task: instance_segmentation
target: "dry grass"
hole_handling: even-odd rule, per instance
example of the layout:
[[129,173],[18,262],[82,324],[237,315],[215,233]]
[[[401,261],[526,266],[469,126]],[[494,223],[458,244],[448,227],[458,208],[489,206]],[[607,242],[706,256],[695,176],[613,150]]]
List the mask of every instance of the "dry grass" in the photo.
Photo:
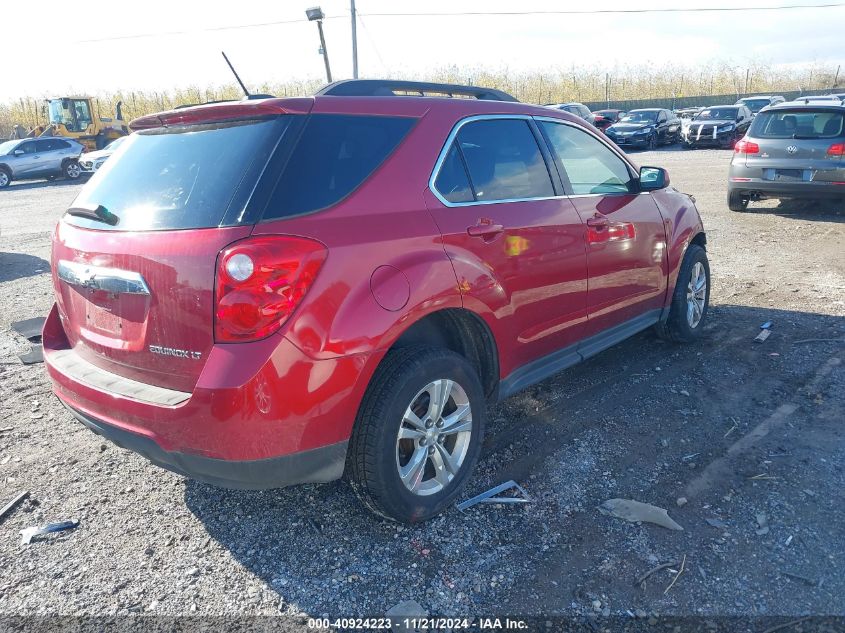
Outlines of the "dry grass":
[[[753,93],[801,91],[810,92],[833,88],[836,67],[818,64],[784,70],[774,70],[762,64],[740,67],[723,61],[695,66],[669,65],[657,68],[646,66],[632,66],[618,67],[609,72],[584,67],[560,68],[551,72],[512,72],[505,68],[495,69],[450,67],[437,69],[422,77],[400,77],[407,79],[423,79],[443,82],[476,84],[505,90],[525,102],[542,103],[573,101],[604,101],[607,89],[610,100],[622,100]],[[241,93],[235,84],[205,88],[192,86],[176,90],[144,92],[119,90],[96,95],[98,106],[103,116],[112,116],[117,101],[122,101],[124,116],[129,119],[182,104],[241,98]],[[0,105],[0,138],[7,138],[13,124],[17,123],[28,127],[44,123],[43,98],[22,95],[18,100]],[[324,83],[316,80],[262,85],[257,91],[283,96],[298,96],[312,94]]]

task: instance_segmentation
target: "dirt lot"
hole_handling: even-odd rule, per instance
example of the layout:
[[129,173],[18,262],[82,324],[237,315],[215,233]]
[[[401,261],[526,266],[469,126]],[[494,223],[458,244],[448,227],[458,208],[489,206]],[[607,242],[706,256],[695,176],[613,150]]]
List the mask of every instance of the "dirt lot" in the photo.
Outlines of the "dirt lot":
[[[51,228],[80,186],[25,182],[0,193],[0,506],[24,488],[32,497],[0,524],[0,614],[240,614],[379,615],[398,602],[413,598],[432,614],[609,615],[647,620],[653,615],[762,616],[845,615],[845,469],[845,345],[845,211],[842,207],[765,203],[744,214],[729,213],[724,202],[729,151],[639,153],[638,162],[668,167],[675,187],[695,195],[706,226],[714,284],[707,336],[695,346],[675,346],[646,333],[509,400],[492,411],[484,454],[467,496],[513,477],[525,487],[535,502],[521,506],[478,506],[461,515],[456,509],[426,524],[408,529],[376,519],[359,505],[345,482],[264,492],[230,492],[183,479],[103,441],[73,420],[52,396],[42,365],[22,366],[16,358],[30,343],[8,330],[12,321],[46,313],[51,304],[48,241]],[[618,496],[666,507],[683,532],[601,515],[596,506]],[[81,520],[78,529],[23,547],[18,532],[29,525],[70,518]],[[662,563],[683,560],[685,571],[667,592],[679,565],[655,572],[641,585],[635,579]],[[766,343],[752,342],[764,320],[775,324]]]

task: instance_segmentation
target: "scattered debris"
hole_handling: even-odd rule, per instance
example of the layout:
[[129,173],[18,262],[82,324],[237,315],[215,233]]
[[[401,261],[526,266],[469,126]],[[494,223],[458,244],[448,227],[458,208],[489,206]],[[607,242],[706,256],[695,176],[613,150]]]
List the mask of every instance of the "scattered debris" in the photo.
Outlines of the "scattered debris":
[[411,620],[428,617],[428,613],[420,604],[413,600],[405,600],[395,605],[388,610],[385,615],[391,619],[392,631],[395,633],[403,633],[413,631],[417,629],[405,627],[403,621],[406,619]]
[[41,344],[37,344],[32,346],[31,350],[28,353],[17,355],[23,364],[35,364],[43,362],[43,349]]
[[688,461],[692,459],[693,459],[701,454],[700,452],[696,453],[695,453],[687,455],[683,457],[682,456],[682,461]]
[[780,477],[768,475],[764,473],[762,473],[748,478],[751,480],[776,480]]
[[778,625],[769,628],[761,633],[775,633],[775,632],[786,628],[791,627],[809,620],[813,616],[807,616],[794,620]]
[[845,338],[814,338],[810,339],[806,339],[795,341],[794,340],[793,345],[809,343],[822,342],[832,342],[845,343]]
[[690,395],[689,391],[682,389],[679,393],[684,396],[689,397]]
[[40,527],[34,526],[21,530],[22,539],[20,544],[30,544],[34,537],[47,534],[76,528],[79,524],[79,520],[69,520],[67,521],[50,523]]
[[[514,481],[510,480],[456,505],[457,509],[462,512],[468,508],[480,503],[528,503],[532,501],[525,490]],[[524,497],[500,497],[495,495],[514,488],[521,493]]]
[[765,342],[770,335],[772,330],[767,329],[763,329],[753,340],[760,343]]
[[734,431],[738,428],[738,424],[736,420],[732,418],[731,419],[733,422],[733,426],[724,434],[723,439],[725,439]]
[[788,547],[791,543],[793,539],[793,535],[790,535],[785,542],[785,546]]
[[675,567],[679,563],[676,561],[671,561],[657,566],[651,569],[642,575],[635,581],[634,585],[636,586],[641,585],[652,575],[657,572],[668,568]]
[[671,582],[664,591],[665,596],[669,591],[675,584],[680,577],[685,571],[685,567],[686,555],[684,554],[681,562],[681,566]]
[[772,325],[773,325],[772,321],[766,321],[765,323],[761,324],[760,329],[762,330],[766,330],[771,329]]
[[766,513],[758,513],[756,516],[756,520],[758,525],[758,530],[757,528],[756,533],[759,537],[769,533],[769,528]]
[[0,433],[7,432],[13,430],[14,427],[8,426],[10,427],[4,427],[0,428]]
[[705,521],[711,526],[718,529],[728,529],[728,524],[723,521],[719,519],[713,518],[706,518]]
[[610,499],[601,504],[598,509],[604,514],[623,519],[632,522],[649,522],[669,529],[682,531],[683,527],[669,517],[667,510],[648,504],[632,500],[618,499]]
[[0,521],[19,503],[29,496],[29,491],[24,491],[20,493],[1,509],[0,510]]
[[818,581],[795,573],[785,571],[781,571],[781,574],[787,577],[801,581],[811,586],[815,586],[819,585]]
[[676,499],[676,504],[678,507],[682,507],[688,503],[688,502],[687,498],[682,496]]
[[36,317],[28,319],[14,322],[10,324],[10,328],[14,331],[31,341],[34,339],[40,340],[46,317]]

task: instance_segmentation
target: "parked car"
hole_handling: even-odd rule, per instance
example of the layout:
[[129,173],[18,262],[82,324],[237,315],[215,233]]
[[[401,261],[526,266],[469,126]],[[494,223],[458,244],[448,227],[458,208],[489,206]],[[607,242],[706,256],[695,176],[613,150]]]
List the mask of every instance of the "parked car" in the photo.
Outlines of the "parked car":
[[748,108],[753,116],[763,108],[770,105],[774,105],[785,101],[784,97],[779,95],[773,95],[771,96],[755,96],[738,99],[734,105],[742,105]]
[[91,152],[86,152],[80,157],[79,162],[81,168],[84,174],[90,175],[97,171],[105,162],[121,145],[128,138],[124,136],[116,139],[107,145],[103,149]]
[[712,106],[704,109],[691,120],[685,131],[683,142],[684,148],[710,147],[733,148],[735,143],[745,134],[751,124],[753,118],[751,112],[745,105],[727,105],[725,106]]
[[[705,234],[692,198],[675,190],[661,167],[638,167],[592,126],[568,113],[520,103],[507,94],[483,88],[369,80],[332,83],[311,98],[259,99],[186,108],[138,118],[106,178],[93,177],[59,220],[51,245],[55,301],[43,330],[44,359],[56,394],[83,425],[166,468],[215,485],[239,488],[269,488],[348,477],[367,506],[383,516],[410,523],[427,519],[450,505],[466,484],[481,451],[488,406],[649,327],[675,342],[700,338],[707,316],[710,283]],[[478,99],[389,96],[397,91],[474,96]]]
[[592,113],[587,106],[576,102],[570,102],[572,103],[556,104],[552,104],[545,107],[547,107],[568,112],[583,119],[584,120],[590,123],[594,123],[594,118]]
[[751,200],[799,198],[808,199],[845,199],[845,105],[832,102],[801,102],[783,103],[763,109],[755,118],[746,136],[737,143],[730,167],[728,187],[728,207],[734,211],[744,211]]
[[656,108],[648,109],[638,109],[630,111],[616,123],[605,130],[608,137],[620,146],[629,147],[654,149],[659,145],[669,145],[679,142],[681,135],[681,121],[671,110]]
[[592,113],[595,121],[593,123],[597,129],[604,131],[611,125],[617,123],[626,113],[625,111],[614,109],[609,109],[605,110],[600,110]]
[[63,176],[69,179],[78,179],[81,173],[77,160],[85,147],[75,140],[49,137],[5,141],[0,144],[0,188],[5,188],[14,180],[20,180],[44,178],[52,178]]

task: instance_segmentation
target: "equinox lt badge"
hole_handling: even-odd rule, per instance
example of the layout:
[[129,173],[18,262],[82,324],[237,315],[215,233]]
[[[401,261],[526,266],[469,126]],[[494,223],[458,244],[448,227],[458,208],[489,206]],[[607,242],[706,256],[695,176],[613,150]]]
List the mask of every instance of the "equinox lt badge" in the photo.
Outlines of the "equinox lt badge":
[[178,349],[154,345],[150,345],[148,349],[152,353],[168,356],[197,360],[201,359],[201,352],[195,351]]

